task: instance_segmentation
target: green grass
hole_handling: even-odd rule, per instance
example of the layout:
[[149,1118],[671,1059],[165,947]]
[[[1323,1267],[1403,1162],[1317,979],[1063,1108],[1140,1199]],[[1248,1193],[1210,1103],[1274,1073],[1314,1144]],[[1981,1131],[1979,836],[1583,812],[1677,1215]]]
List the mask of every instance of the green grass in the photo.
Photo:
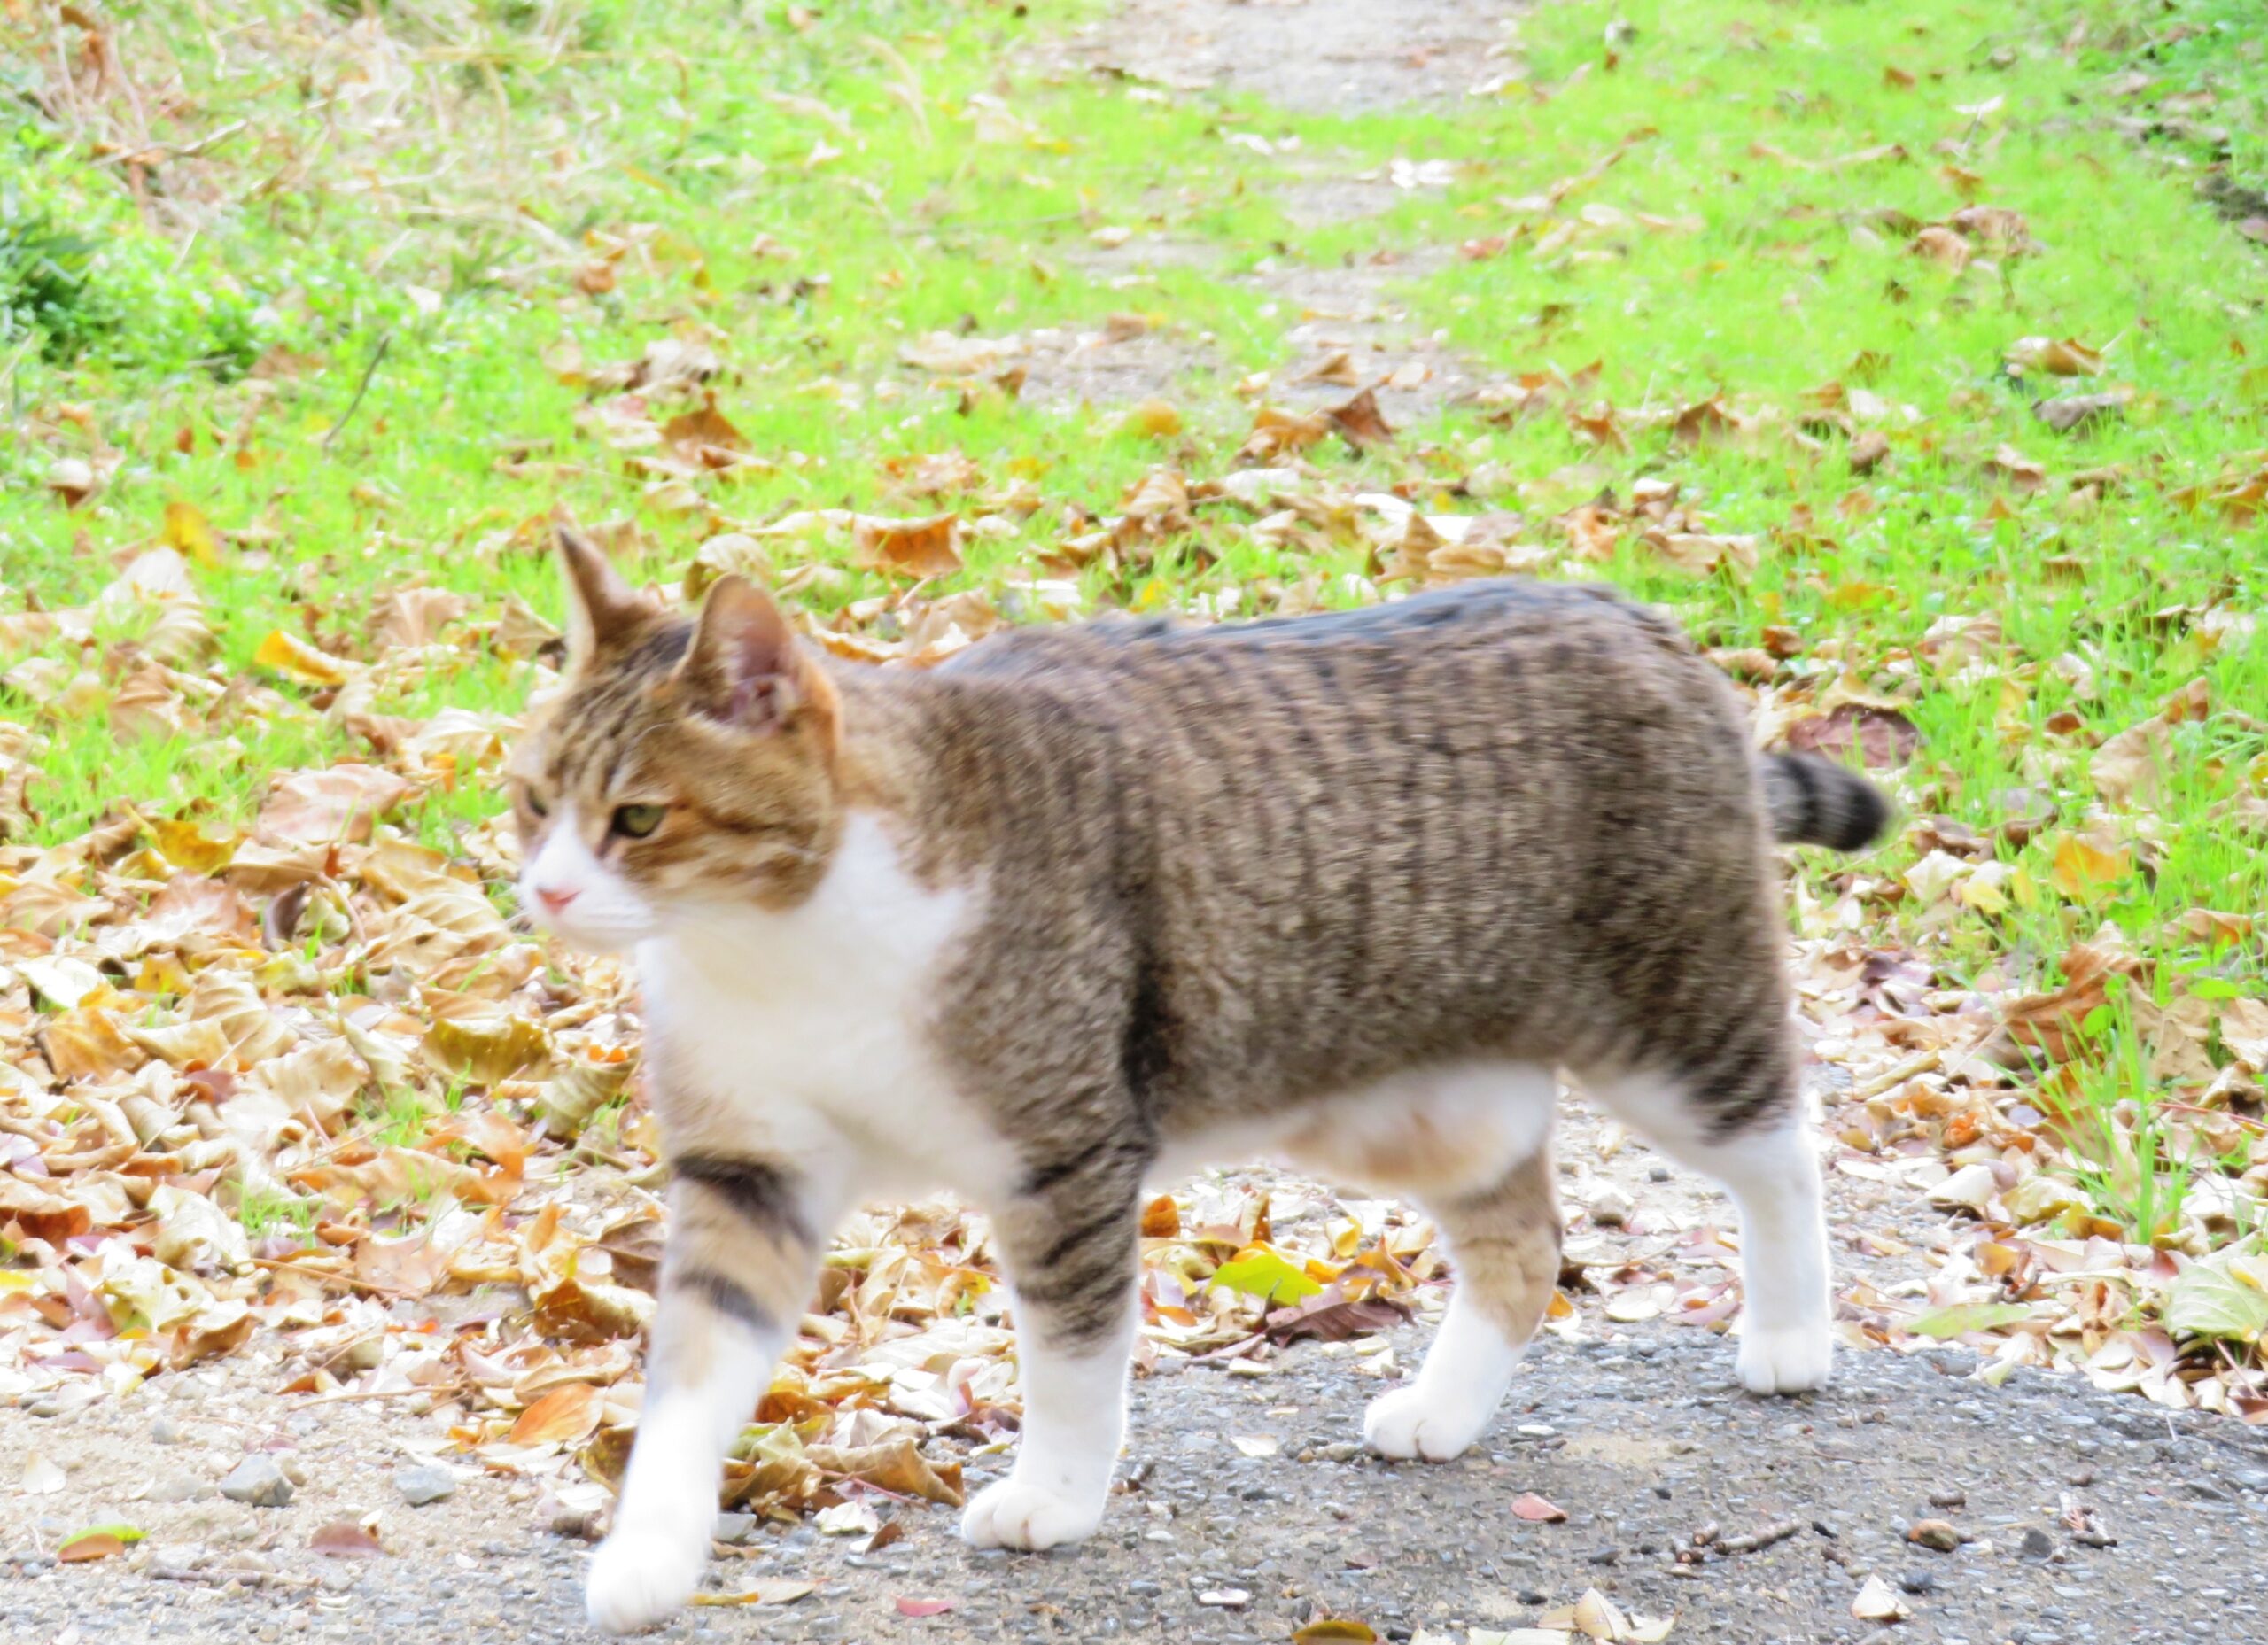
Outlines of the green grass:
[[[516,712],[531,671],[481,638],[508,597],[556,609],[541,524],[553,508],[636,523],[639,572],[672,581],[709,532],[821,507],[913,514],[970,502],[893,499],[890,465],[950,450],[976,465],[979,493],[1027,483],[1045,506],[930,593],[1002,589],[1161,462],[1204,477],[1230,470],[1250,411],[1228,388],[1242,372],[1284,368],[1291,314],[1239,279],[1267,260],[1321,267],[1400,249],[1413,313],[1488,369],[1596,374],[1581,398],[1619,416],[1627,449],[1591,444],[1557,407],[1521,421],[1454,406],[1383,456],[1324,458],[1334,486],[1437,488],[1451,511],[1515,511],[1534,541],[1558,540],[1551,516],[1599,491],[1667,481],[1713,530],[1764,539],[1753,578],[1696,578],[1624,531],[1590,572],[1676,608],[1713,646],[1796,645],[1774,688],[1793,700],[1830,680],[1901,703],[1922,743],[1897,780],[1907,808],[1984,834],[2006,896],[1926,908],[1897,887],[1922,850],[1909,836],[1860,865],[1868,936],[1925,953],[1946,989],[2054,988],[2070,945],[2111,922],[2169,990],[2263,990],[2259,943],[2207,945],[2181,915],[2268,907],[2267,860],[2233,809],[2268,799],[2268,645],[2239,623],[2264,605],[2263,527],[2182,497],[2268,442],[2262,255],[2194,185],[2210,164],[2249,188],[2264,175],[2259,8],[2247,0],[1794,6],[1745,0],[1572,0],[1524,15],[1501,93],[1450,108],[1336,119],[1034,70],[1027,8],[974,0],[863,0],[796,22],[778,4],[470,4],[306,14],[276,0],[224,0],[225,29],[170,29],[167,7],[122,8],[113,43],[170,113],[144,115],[92,90],[18,105],[0,139],[0,610],[85,602],[183,500],[224,534],[218,563],[197,572],[216,647],[201,666],[268,690],[211,740],[120,741],[100,714],[57,715],[0,685],[0,713],[43,736],[31,843],[73,839],[119,804],[243,826],[268,774],[361,752],[321,694],[254,665],[275,630],[358,659],[386,594],[423,582],[469,597],[447,654],[379,691],[378,713]],[[913,338],[1094,325],[1124,310],[1152,316],[1204,364],[1169,388],[1189,432],[1162,440],[1124,433],[1121,408],[960,401],[896,361]],[[764,464],[674,508],[583,426],[594,393],[579,376],[668,338],[711,343],[727,364],[715,397]],[[1090,604],[1161,605],[1308,583],[1343,601],[1366,545],[1278,546],[1212,516],[1146,566],[1076,573]],[[2086,1178],[2104,1210],[2148,1238],[2196,1162],[2160,1152],[2163,1089],[2121,1021],[2087,1076],[2148,1142],[2148,1183]],[[1301,229],[1275,199],[1292,166],[1373,169],[1397,159],[1456,162],[1451,187],[1412,191],[1381,216]],[[2093,749],[2201,679],[2211,711],[2173,726],[2163,791],[2148,806],[2119,806],[2096,782]],[[2020,212],[2035,250],[1951,269],[1908,249],[1915,233],[1973,203]],[[1791,435],[1832,384],[1884,402],[1889,462],[1857,473],[1845,434]],[[417,803],[416,831],[444,846],[498,809],[493,776],[474,772]],[[1118,284],[1090,266],[1094,234],[1116,226],[1202,250]],[[2095,379],[2013,377],[2011,343],[2070,337],[2103,352]],[[2036,398],[2131,389],[2124,420],[2061,436],[2034,418]],[[1669,414],[1715,395],[1759,431],[1696,449],[1672,438]],[[841,571],[800,597],[837,612],[893,590],[835,545],[812,548]],[[2091,828],[2125,853],[2101,883],[2058,883],[2057,851]],[[57,461],[118,459],[102,492],[68,512],[44,489]],[[2113,121],[2182,98],[2210,131],[2135,144]],[[1996,623],[2001,641],[1973,657],[1939,645],[1946,619]],[[2036,491],[1993,479],[1983,464],[2007,444],[2045,469]],[[1818,896],[1850,889],[1840,864],[1804,865]],[[1995,834],[2019,810],[2049,820],[2027,838]],[[120,149],[171,153],[137,182]],[[1229,139],[1297,139],[1290,160]]]
[[303,1244],[312,1243],[317,1211],[316,1203],[277,1188],[262,1188],[245,1191],[239,1198],[236,1214],[246,1234],[255,1240],[279,1234],[294,1237]]

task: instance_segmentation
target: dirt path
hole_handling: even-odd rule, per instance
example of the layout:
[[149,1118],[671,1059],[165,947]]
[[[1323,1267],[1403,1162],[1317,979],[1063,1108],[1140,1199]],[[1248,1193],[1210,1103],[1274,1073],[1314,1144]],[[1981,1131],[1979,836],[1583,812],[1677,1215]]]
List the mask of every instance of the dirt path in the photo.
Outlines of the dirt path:
[[[1453,107],[1502,72],[1503,20],[1518,8],[1492,0],[1396,0],[1383,10],[1371,0],[1127,0],[1108,19],[1062,37],[1042,58],[1049,74],[1118,75],[1184,95],[1211,93],[1262,100],[1278,108],[1338,115],[1418,106]],[[1494,375],[1461,358],[1414,321],[1395,296],[1397,285],[1425,275],[1449,255],[1449,248],[1381,246],[1369,256],[1336,263],[1309,260],[1295,244],[1235,278],[1268,299],[1285,334],[1285,354],[1271,372],[1270,400],[1300,407],[1344,400],[1352,386],[1373,385],[1388,422],[1400,427],[1472,394]],[[1225,388],[1228,376],[1203,349],[1142,338],[1137,347],[1108,341],[1074,352],[1078,369],[1067,369],[1060,350],[1037,349],[1030,398],[1066,404],[1081,398],[1122,401],[1173,396],[1179,382],[1195,376]],[[1308,229],[1375,217],[1408,191],[1439,186],[1414,163],[1398,169],[1328,151],[1283,155],[1284,178],[1274,192],[1293,224]],[[1140,237],[1076,259],[1086,275],[1137,294],[1158,269],[1217,264],[1216,247],[1183,239]]]
[[1499,0],[1125,0],[1108,19],[1068,36],[1060,50],[1065,60],[1186,89],[1217,89],[1306,113],[1347,113],[1455,100],[1465,95],[1490,74],[1491,54],[1502,39],[1501,19],[1518,9]]
[[[1797,1401],[1757,1401],[1732,1385],[1729,1346],[1707,1333],[1651,1325],[1610,1343],[1541,1343],[1482,1450],[1446,1468],[1381,1463],[1357,1446],[1361,1403],[1381,1385],[1324,1348],[1301,1347],[1257,1378],[1194,1365],[1138,1383],[1124,1489],[1090,1545],[1040,1557],[969,1554],[944,1508],[899,1509],[904,1537],[872,1556],[804,1525],[720,1548],[709,1580],[727,1592],[790,1579],[818,1586],[790,1605],[695,1610],[660,1636],[672,1639],[1282,1641],[1317,1611],[1363,1619],[1390,1640],[1520,1627],[1596,1587],[1627,1612],[1675,1618],[1674,1641],[1798,1645],[1875,1638],[1851,1606],[1873,1576],[1914,1614],[1886,1638],[1985,1645],[2268,1637],[2268,1443],[2240,1425],[2166,1413],[2023,1373],[1998,1391],[1960,1378],[1969,1355],[1847,1354],[1832,1392]],[[253,1508],[212,1497],[212,1482],[277,1408],[247,1400],[236,1374],[169,1378],[170,1401],[105,1404],[45,1422],[35,1437],[75,1482],[0,1540],[0,1638],[27,1645],[310,1639],[387,1642],[579,1641],[582,1541],[555,1533],[532,1483],[472,1476],[446,1501],[415,1509],[400,1501],[398,1430],[371,1407],[337,1404],[280,1416],[308,1483],[285,1508]],[[59,1530],[129,1516],[150,1532],[132,1565],[57,1566],[48,1553]],[[379,1509],[384,1557],[325,1557],[307,1548],[318,1525]],[[1966,1541],[1946,1552],[1908,1541],[1908,1528],[1934,1518]],[[1510,1509],[1523,1491],[1565,1509],[1564,1523],[1525,1523]],[[940,1598],[953,1610],[913,1619],[897,1602]],[[131,1500],[151,1480],[163,1496],[198,1487],[198,1501]],[[1791,1525],[1784,1538],[1745,1552],[1739,1540]],[[1405,1367],[1423,1346],[1414,1329],[1394,1345]],[[970,1463],[973,1481],[1004,1465],[993,1456]]]

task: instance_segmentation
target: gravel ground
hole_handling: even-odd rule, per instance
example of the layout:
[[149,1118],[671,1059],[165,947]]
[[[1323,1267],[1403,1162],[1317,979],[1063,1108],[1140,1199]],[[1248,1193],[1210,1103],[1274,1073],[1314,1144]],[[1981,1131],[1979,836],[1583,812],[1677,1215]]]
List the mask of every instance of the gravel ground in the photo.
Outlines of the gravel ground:
[[[2268,1439],[2230,1423],[2177,1416],[2024,1372],[1997,1390],[1964,1378],[1966,1351],[1846,1354],[1826,1395],[1768,1401],[1736,1391],[1728,1343],[1703,1332],[1658,1325],[1600,1343],[1542,1342],[1482,1451],[1446,1467],[1377,1462],[1355,1446],[1363,1402],[1381,1386],[1348,1355],[1306,1345],[1260,1377],[1189,1365],[1138,1384],[1124,1487],[1092,1543],[1041,1556],[968,1552],[948,1510],[913,1504],[894,1510],[905,1536],[874,1556],[804,1525],[719,1547],[710,1585],[742,1592],[761,1580],[812,1580],[817,1590],[791,1605],[692,1610],[661,1637],[834,1641],[1160,1638],[1214,1642],[1281,1640],[1317,1611],[1368,1621],[1384,1637],[1518,1626],[1596,1586],[1627,1610],[1677,1617],[1672,1640],[1754,1645],[1872,1639],[1883,1630],[1850,1614],[1866,1577],[1879,1574],[1914,1614],[1886,1638],[1979,1644],[2268,1638]],[[587,1544],[551,1529],[550,1510],[530,1482],[469,1475],[447,1500],[416,1509],[400,1500],[399,1422],[366,1405],[330,1404],[247,1424],[242,1377],[218,1374],[50,1418],[0,1416],[0,1464],[14,1473],[33,1447],[67,1470],[65,1494],[12,1502],[0,1561],[0,1638],[29,1645],[142,1645],[142,1641],[583,1640],[579,1584]],[[307,1479],[284,1508],[255,1508],[211,1494],[248,1447],[280,1430],[297,1444],[284,1465]],[[63,1567],[47,1551],[60,1534],[117,1518],[150,1533],[122,1559]],[[326,1557],[307,1548],[318,1525],[379,1509],[383,1556]],[[1907,1529],[1934,1517],[1968,1540],[1949,1553],[1909,1543]],[[1565,1523],[1527,1523],[1511,1511],[1524,1491],[1563,1508]],[[1792,1523],[1792,1533],[1754,1552],[1720,1552],[1726,1542]],[[955,1608],[925,1618],[899,1615],[897,1601],[936,1597]],[[2076,1506],[2115,1544],[2090,1546],[2064,1517]],[[1674,1556],[1713,1525],[1716,1546],[1686,1566]],[[1406,1369],[1424,1346],[1415,1327],[1396,1347]],[[1238,1439],[1275,1439],[1278,1455],[1247,1456]],[[971,1460],[972,1482],[1006,1465],[997,1455]]]

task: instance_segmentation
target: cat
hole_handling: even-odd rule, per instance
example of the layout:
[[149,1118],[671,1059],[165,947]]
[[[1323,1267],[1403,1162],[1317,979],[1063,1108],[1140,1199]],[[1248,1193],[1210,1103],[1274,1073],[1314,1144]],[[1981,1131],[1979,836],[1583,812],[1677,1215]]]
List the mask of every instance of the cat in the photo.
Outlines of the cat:
[[769,594],[735,576],[717,581],[692,622],[635,593],[594,546],[561,533],[570,615],[563,685],[534,710],[509,764],[527,909],[562,940],[636,956],[651,1090],[673,1181],[645,1407],[613,1522],[587,1578],[589,1618],[612,1633],[661,1622],[691,1595],[708,1555],[721,1459],[798,1323],[828,1231],[854,1201],[950,1189],[989,1214],[1014,1292],[1025,1416],[1013,1470],[968,1502],[961,1528],[971,1544],[1045,1549],[1097,1529],[1122,1437],[1144,1183],[1264,1152],[1423,1203],[1448,1244],[1457,1284],[1417,1378],[1370,1404],[1363,1432],[1382,1456],[1446,1460],[1465,1450],[1489,1423],[1557,1282],[1560,1232],[1548,1154],[1559,1069],[1665,1152],[1721,1182],[1739,1206],[1746,1292],[1736,1375],[1759,1393],[1816,1389],[1830,1370],[1829,1272],[1811,1130],[1799,1107],[1773,842],[1862,847],[1888,819],[1877,789],[1823,759],[1754,754],[1730,687],[1672,622],[1604,590],[1511,579],[1472,582],[1357,611],[1202,627],[1126,619],[1004,632],[927,671],[842,663],[799,639]]

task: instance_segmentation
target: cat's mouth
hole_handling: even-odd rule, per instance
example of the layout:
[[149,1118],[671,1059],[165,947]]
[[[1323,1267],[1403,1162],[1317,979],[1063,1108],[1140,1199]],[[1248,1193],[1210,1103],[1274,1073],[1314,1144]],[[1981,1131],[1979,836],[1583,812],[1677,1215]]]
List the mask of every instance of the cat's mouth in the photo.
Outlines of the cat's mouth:
[[621,955],[656,932],[659,924],[653,911],[642,906],[625,906],[620,899],[579,896],[563,909],[550,909],[522,890],[519,910],[511,921],[516,931],[548,935],[584,951],[605,955]]

